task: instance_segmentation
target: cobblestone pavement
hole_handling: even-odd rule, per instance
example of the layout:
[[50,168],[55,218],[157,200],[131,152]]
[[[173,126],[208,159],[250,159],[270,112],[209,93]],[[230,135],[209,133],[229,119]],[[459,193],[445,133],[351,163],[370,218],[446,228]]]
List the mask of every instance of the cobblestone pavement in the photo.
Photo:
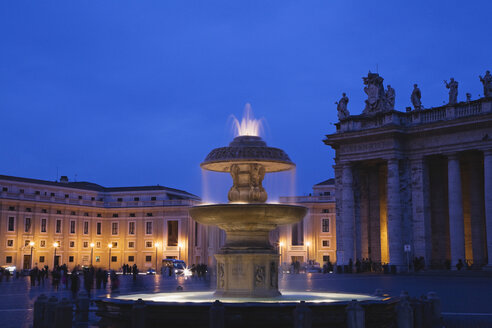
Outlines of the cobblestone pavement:
[[[419,296],[435,290],[442,301],[442,311],[444,316],[446,327],[492,327],[492,302],[489,298],[492,294],[492,276],[481,274],[452,275],[448,274],[416,275],[399,275],[395,276],[387,275],[363,274],[340,275],[332,274],[301,274],[297,275],[283,275],[279,281],[280,288],[296,291],[324,291],[372,294],[376,289],[380,289],[392,296],[398,296],[402,290],[408,291],[411,296]],[[32,326],[33,305],[36,298],[43,293],[49,296],[54,295],[71,299],[70,290],[61,285],[58,291],[54,291],[48,279],[44,285],[31,287],[28,276],[17,279],[3,280],[0,284],[0,320],[2,328],[19,327],[28,327]],[[182,286],[185,291],[202,290],[211,290],[210,280],[189,279],[139,275],[137,282],[133,282],[132,276],[120,276],[121,285],[117,294],[144,292],[163,292],[176,291],[177,286]],[[108,283],[108,288],[104,290],[93,290],[92,297],[112,294]],[[91,315],[92,321],[96,320],[95,316]]]

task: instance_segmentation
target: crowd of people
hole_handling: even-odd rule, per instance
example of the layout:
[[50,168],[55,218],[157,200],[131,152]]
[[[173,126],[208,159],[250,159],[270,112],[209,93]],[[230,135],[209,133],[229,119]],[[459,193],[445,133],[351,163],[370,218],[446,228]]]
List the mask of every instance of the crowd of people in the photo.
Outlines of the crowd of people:
[[[101,268],[76,266],[70,271],[65,263],[60,266],[56,266],[51,271],[47,265],[40,268],[36,265],[32,270],[24,270],[20,272],[16,270],[12,271],[4,267],[0,268],[0,282],[4,279],[9,280],[12,275],[17,279],[22,275],[30,276],[29,277],[31,287],[44,286],[46,280],[49,280],[51,275],[51,286],[57,292],[61,287],[71,291],[74,299],[82,287],[86,290],[89,296],[92,289],[106,289],[109,281],[111,290],[114,292],[118,290],[119,286],[119,280],[118,276],[114,270],[104,270]],[[130,266],[125,265],[122,269],[123,274],[133,274],[134,281],[137,279],[138,269],[136,265]]]

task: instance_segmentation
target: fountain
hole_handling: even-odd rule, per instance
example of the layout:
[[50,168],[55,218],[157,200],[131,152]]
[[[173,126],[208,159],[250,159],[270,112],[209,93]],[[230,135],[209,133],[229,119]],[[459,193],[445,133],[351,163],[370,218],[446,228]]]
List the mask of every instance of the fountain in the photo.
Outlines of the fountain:
[[307,211],[305,207],[292,205],[266,204],[267,194],[262,185],[265,174],[289,170],[296,166],[282,149],[269,147],[257,134],[260,128],[259,122],[251,117],[247,108],[245,117],[240,124],[236,121],[238,135],[228,146],[212,150],[201,165],[202,169],[219,172],[231,173],[233,184],[228,193],[229,204],[197,206],[190,209],[191,218],[202,224],[218,226],[226,232],[226,243],[215,256],[217,263],[217,287],[214,296],[219,297],[272,297],[279,296],[278,281],[279,255],[269,242],[269,232],[274,230],[277,226],[296,223],[303,219]]
[[293,320],[303,320],[307,312],[312,313],[313,327],[323,327],[328,319],[336,326],[344,326],[347,321],[347,314],[360,304],[353,300],[361,301],[371,319],[367,327],[382,327],[393,320],[392,313],[396,302],[392,299],[366,295],[320,292],[299,292],[285,291],[281,294],[278,287],[279,254],[269,242],[269,233],[278,226],[297,223],[305,216],[307,209],[302,206],[266,203],[268,196],[262,184],[265,174],[290,170],[296,166],[282,149],[268,147],[259,135],[260,122],[253,119],[247,107],[245,118],[241,122],[235,121],[237,135],[227,147],[213,149],[201,164],[202,169],[231,174],[233,184],[228,193],[229,204],[196,205],[190,209],[190,216],[200,224],[217,226],[226,232],[226,242],[215,256],[217,264],[216,269],[216,292],[207,291],[129,294],[103,298],[96,301],[102,324],[114,327],[127,327],[131,324],[135,327],[148,327],[159,326],[164,322],[175,327],[205,326],[216,327],[263,327],[292,326]]

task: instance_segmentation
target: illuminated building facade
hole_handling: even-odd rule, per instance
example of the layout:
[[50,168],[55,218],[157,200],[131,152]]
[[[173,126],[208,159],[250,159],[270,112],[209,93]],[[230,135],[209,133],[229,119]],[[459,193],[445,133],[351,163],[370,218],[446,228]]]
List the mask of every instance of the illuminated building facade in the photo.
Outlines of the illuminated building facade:
[[311,259],[322,266],[328,262],[334,263],[336,260],[336,224],[335,201],[335,188],[334,179],[329,179],[313,186],[313,193],[308,196],[280,197],[280,202],[290,204],[298,204],[308,208],[308,212],[305,218],[299,223],[287,226],[279,227],[276,231],[276,235],[272,238],[278,246],[279,251],[281,255],[281,262],[285,265],[294,262],[304,263]]
[[207,242],[207,236],[217,233],[195,223],[188,214],[188,207],[200,203],[199,197],[184,191],[160,186],[108,188],[90,182],[71,182],[64,176],[57,182],[6,176],[0,176],[0,265],[14,265],[18,268],[29,268],[36,265],[40,267],[47,265],[52,268],[55,263],[67,264],[70,269],[77,265],[91,265],[105,268],[120,269],[123,264],[136,265],[142,269],[160,267],[162,258],[180,258],[189,263],[205,263],[209,261],[208,247],[214,246]]

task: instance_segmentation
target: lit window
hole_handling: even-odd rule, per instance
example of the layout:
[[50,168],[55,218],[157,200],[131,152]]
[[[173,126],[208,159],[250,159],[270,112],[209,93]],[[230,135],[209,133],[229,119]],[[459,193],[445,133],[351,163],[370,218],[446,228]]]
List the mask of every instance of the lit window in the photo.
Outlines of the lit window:
[[15,218],[13,217],[9,217],[8,222],[8,231],[15,231]]
[[11,240],[7,240],[7,247],[13,247],[14,243],[14,240],[10,239]]
[[134,248],[135,246],[135,242],[131,241],[129,242],[128,243],[128,248]]
[[330,232],[330,220],[328,218],[324,218],[323,220],[322,218],[322,232]]
[[31,218],[25,218],[25,232],[29,232],[31,228]]
[[45,233],[46,231],[47,233],[47,220],[48,219],[45,218],[41,219],[41,232]]
[[152,241],[146,241],[146,247],[148,248],[152,248],[153,246],[153,245]]
[[86,241],[83,242],[83,247],[86,248],[88,248],[88,242]]
[[41,240],[40,243],[40,247],[44,248],[46,245],[46,240]]

